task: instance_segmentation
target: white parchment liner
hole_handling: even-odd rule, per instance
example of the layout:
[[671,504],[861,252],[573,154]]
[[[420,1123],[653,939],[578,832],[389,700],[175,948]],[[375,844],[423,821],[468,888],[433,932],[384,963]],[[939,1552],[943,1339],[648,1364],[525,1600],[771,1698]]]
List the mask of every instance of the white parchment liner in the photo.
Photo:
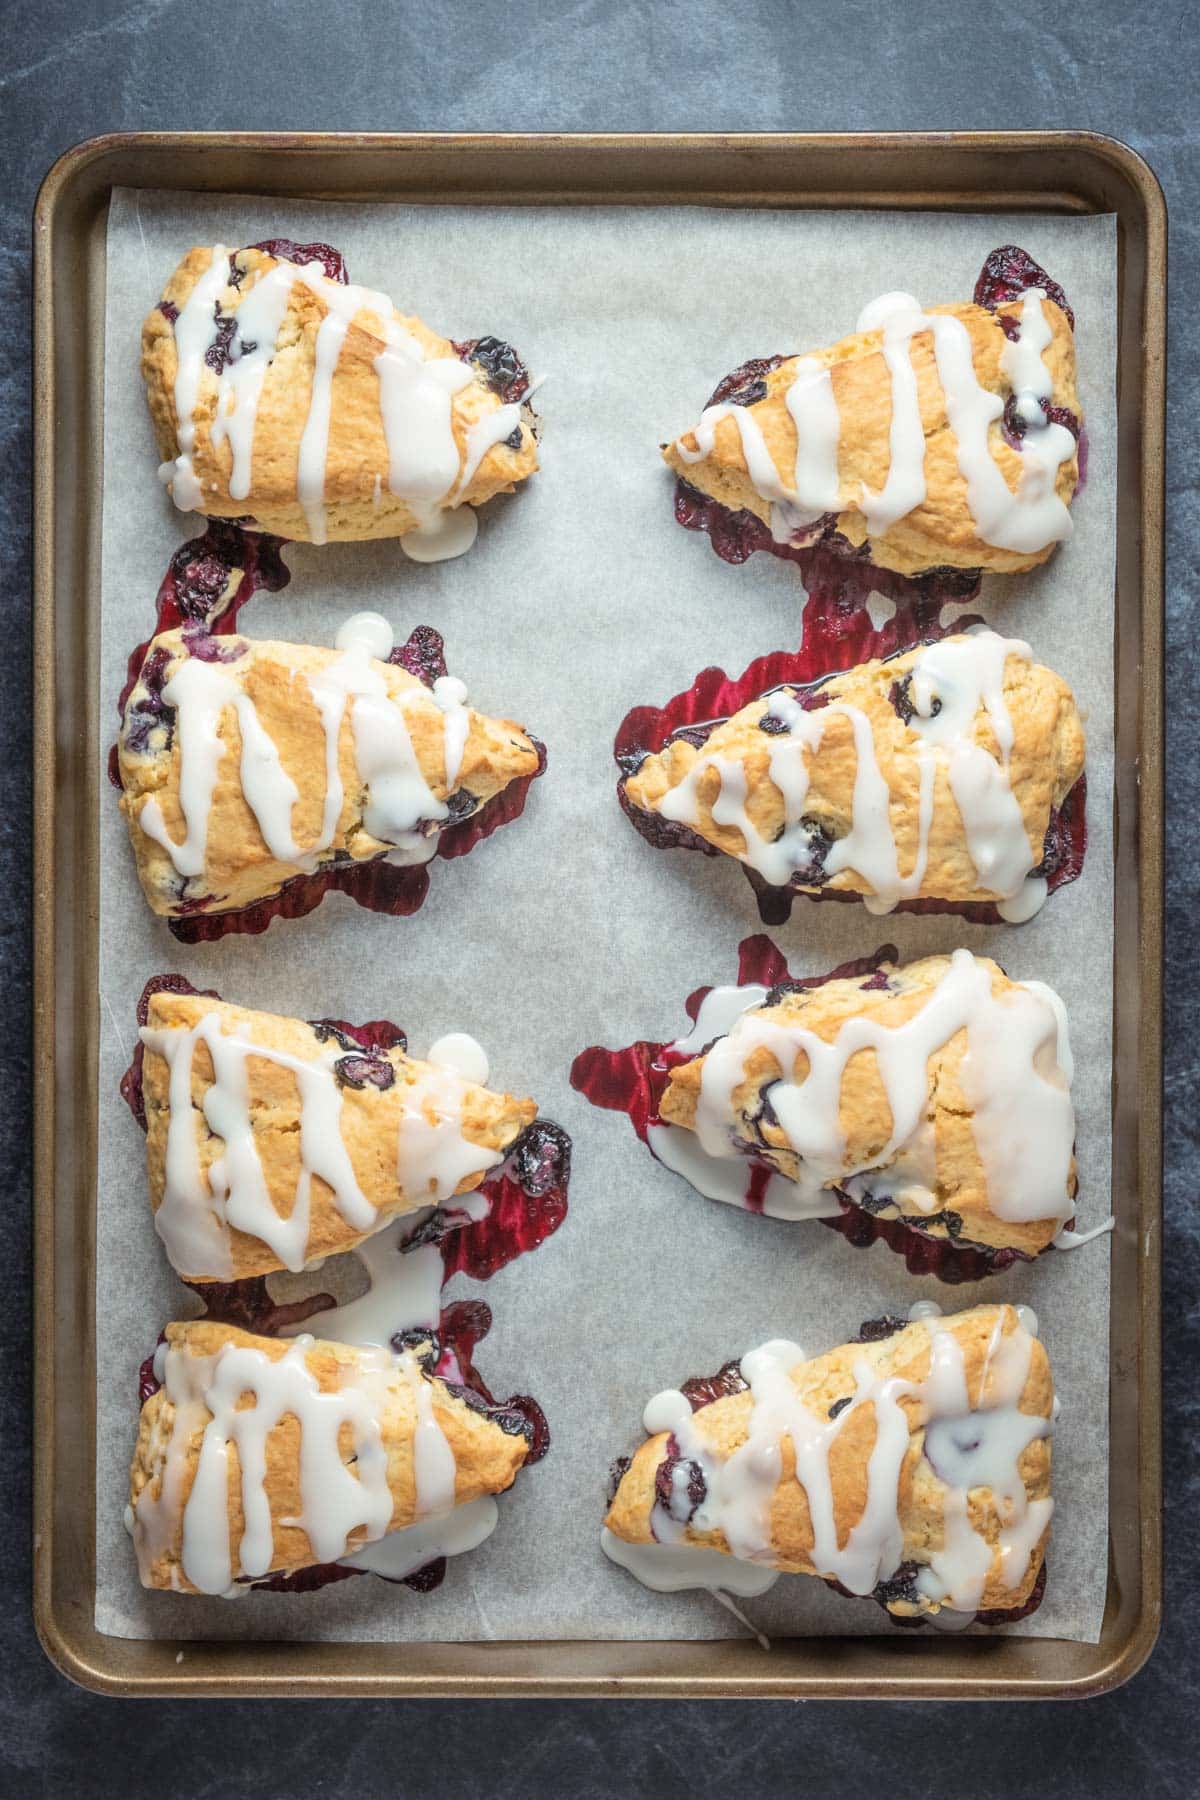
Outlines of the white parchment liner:
[[[862,1320],[930,1296],[948,1310],[983,1299],[1025,1301],[1038,1310],[1064,1408],[1054,1450],[1056,1506],[1046,1601],[1021,1632],[1096,1641],[1106,1589],[1108,1240],[957,1290],[913,1277],[884,1245],[857,1251],[819,1224],[778,1224],[705,1201],[652,1160],[623,1116],[594,1110],[569,1088],[568,1067],[582,1046],[674,1036],[692,987],[735,979],[739,938],[760,929],[750,890],[734,863],[650,848],[618,812],[612,734],[631,704],[663,701],[713,662],[737,674],[757,655],[798,642],[802,593],[795,567],[760,554],[736,569],[676,525],[658,442],[692,423],[717,380],[748,357],[827,343],[851,330],[863,301],[902,285],[930,304],[968,297],[985,253],[1017,240],[1062,283],[1073,306],[1091,459],[1073,541],[1032,577],[986,580],[980,611],[1071,680],[1087,719],[1090,845],[1085,873],[1025,928],[977,927],[946,916],[874,919],[858,906],[799,903],[776,937],[796,972],[820,972],[891,940],[906,958],[963,944],[1056,986],[1068,1004],[1075,1054],[1082,1229],[1109,1211],[1116,238],[1114,220],[623,208],[509,209],[373,207],[117,192],[109,222],[100,738],[95,753],[108,752],[128,651],[153,628],[155,591],[175,547],[201,527],[162,492],[138,371],[139,325],[181,254],[194,243],[325,239],[345,251],[352,278],[383,289],[451,337],[507,337],[540,375],[544,469],[518,497],[493,504],[466,559],[420,568],[392,543],[290,547],[291,587],[256,599],[239,621],[247,634],[328,643],[349,611],[377,608],[401,636],[426,621],[444,633],[449,664],[481,708],[522,719],[549,744],[549,767],[520,820],[454,863],[435,862],[427,905],[409,920],[375,916],[336,894],[305,920],[195,948],[178,945],[142,902],[115,792],[102,786],[100,1120],[97,1282],[97,1627],[122,1636],[396,1639],[723,1637],[742,1629],[707,1595],[651,1595],[600,1556],[598,1533],[609,1461],[639,1443],[644,1400],[771,1337],[792,1337],[816,1354],[853,1334]],[[368,1577],[304,1596],[256,1595],[231,1603],[142,1592],[122,1522],[139,1365],[166,1320],[191,1311],[155,1237],[146,1200],[142,1136],[116,1092],[135,1037],[134,1006],[147,977],[173,969],[241,1004],[300,1015],[396,1019],[419,1054],[443,1031],[465,1029],[487,1045],[496,1082],[532,1095],[575,1139],[570,1217],[558,1235],[483,1286],[456,1277],[447,1294],[485,1296],[496,1316],[478,1362],[495,1393],[535,1392],[552,1423],[552,1452],[503,1499],[500,1529],[426,1598]],[[842,1634],[892,1631],[881,1610],[794,1576],[747,1609],[771,1634]]]

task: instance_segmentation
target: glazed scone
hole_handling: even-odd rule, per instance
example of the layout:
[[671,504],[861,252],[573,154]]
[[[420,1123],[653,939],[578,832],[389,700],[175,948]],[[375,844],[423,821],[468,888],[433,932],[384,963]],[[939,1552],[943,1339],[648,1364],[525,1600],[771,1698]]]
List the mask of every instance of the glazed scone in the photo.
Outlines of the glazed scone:
[[864,309],[855,333],[826,349],[750,363],[723,382],[696,426],[663,448],[664,459],[685,483],[731,513],[749,512],[770,532],[768,543],[799,546],[822,540],[849,552],[865,548],[872,564],[909,576],[944,568],[1013,572],[1034,568],[1071,534],[1069,507],[1078,483],[1081,416],[1075,381],[1073,318],[1035,279],[1045,274],[1029,263],[1030,285],[1018,297],[993,305],[961,303],[924,308],[910,294],[887,294]]
[[644,760],[621,784],[626,803],[682,827],[747,866],[764,885],[814,893],[822,889],[861,894],[872,912],[886,912],[902,900],[936,898],[967,903],[998,902],[1005,917],[1028,918],[1046,896],[1046,881],[1038,874],[1050,819],[1084,770],[1084,734],[1072,692],[1063,679],[1033,661],[1029,645],[982,629],[938,640],[891,659],[861,664],[810,689],[775,688],[714,727],[700,744],[692,727]]
[[[220,245],[189,250],[142,328],[142,369],[165,481],[181,509],[243,521],[290,539],[312,542],[398,537],[419,561],[455,555],[468,548],[476,532],[475,508],[526,479],[538,466],[532,414],[522,399],[528,378],[496,383],[481,360],[463,361],[453,343],[397,310],[388,296],[329,278],[317,260],[291,261],[257,246],[231,251]],[[519,395],[506,401],[496,386]]]
[[364,1545],[510,1487],[528,1454],[528,1442],[427,1374],[412,1350],[399,1354],[302,1337],[287,1342],[206,1320],[169,1324],[155,1364],[163,1385],[143,1404],[130,1475],[129,1524],[144,1586],[190,1593],[225,1594],[234,1585],[341,1559]]
[[1013,1250],[1029,1258],[1046,1248],[1074,1213],[1076,1185],[1070,1051],[1063,1003],[1043,983],[1014,983],[991,961],[961,950],[899,966],[885,965],[870,979],[834,979],[810,988],[781,987],[747,1010],[701,1054],[672,1069],[659,1107],[662,1121],[694,1134],[703,1153],[716,1160],[758,1157],[797,1187],[797,1199],[820,1204],[840,1196],[874,1215],[901,1219],[926,1235],[958,1245]]
[[169,918],[236,911],[275,893],[289,880],[348,862],[426,862],[436,853],[440,829],[469,817],[512,782],[539,771],[540,749],[518,725],[470,709],[462,683],[445,676],[430,686],[390,660],[391,631],[378,615],[359,615],[341,628],[336,651],[292,643],[198,636],[185,627],[153,638],[124,710],[118,746],[121,797],[142,886],[152,910]]
[[[613,1558],[655,1586],[655,1553],[660,1546],[714,1552],[781,1571],[820,1576],[852,1595],[873,1595],[897,1617],[919,1617],[949,1608],[966,1614],[1019,1611],[1035,1595],[1052,1514],[1050,1441],[1056,1405],[1048,1359],[1024,1308],[982,1306],[950,1316],[878,1322],[887,1337],[848,1343],[809,1361],[795,1344],[774,1340],[721,1372],[722,1397],[710,1401],[675,1390],[658,1395],[645,1409],[649,1436],[621,1475],[605,1522]],[[695,1585],[722,1585],[714,1568]]]
[[364,1050],[332,1026],[252,1011],[198,994],[157,991],[148,994],[140,1081],[147,1136],[147,1176],[156,1226],[172,1265],[189,1281],[227,1281],[305,1264],[352,1247],[396,1217],[437,1205],[479,1187],[536,1117],[536,1103],[493,1091],[459,1074],[452,1058],[442,1062],[411,1059],[402,1048]]

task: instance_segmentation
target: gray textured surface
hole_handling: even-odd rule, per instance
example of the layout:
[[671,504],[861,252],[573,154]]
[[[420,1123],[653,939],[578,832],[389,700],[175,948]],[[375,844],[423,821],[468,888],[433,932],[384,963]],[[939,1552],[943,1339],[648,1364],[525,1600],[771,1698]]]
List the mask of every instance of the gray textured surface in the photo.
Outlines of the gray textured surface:
[[[1187,306],[1200,269],[1194,210],[1200,195],[1194,16],[1186,5],[1140,10],[1107,0],[1069,9],[1021,0],[976,9],[947,0],[724,5],[454,4],[419,10],[359,3],[183,6],[182,0],[26,3],[9,8],[0,89],[7,328],[0,336],[0,534],[6,686],[0,712],[0,926],[7,1004],[0,1100],[6,1169],[0,1487],[7,1525],[0,1537],[0,1792],[177,1796],[411,1793],[415,1795],[764,1792],[839,1795],[878,1785],[896,1800],[953,1789],[983,1800],[1041,1787],[1062,1796],[1194,1793],[1195,1653],[1188,1610],[1198,1568],[1196,1413],[1188,1379],[1200,1342],[1200,1220],[1185,1158],[1196,1142],[1190,901],[1196,889],[1196,761],[1197,451],[1191,428],[1200,353]],[[135,1706],[97,1700],[68,1687],[41,1658],[28,1618],[27,1313],[28,1094],[27,1090],[28,436],[26,345],[29,212],[39,176],[68,144],[103,130],[182,127],[753,129],[1086,126],[1127,138],[1156,168],[1171,206],[1176,325],[1172,333],[1168,685],[1172,715],[1167,1228],[1167,1628],[1150,1666],[1121,1693],[1080,1707],[1001,1709],[596,1705]]]

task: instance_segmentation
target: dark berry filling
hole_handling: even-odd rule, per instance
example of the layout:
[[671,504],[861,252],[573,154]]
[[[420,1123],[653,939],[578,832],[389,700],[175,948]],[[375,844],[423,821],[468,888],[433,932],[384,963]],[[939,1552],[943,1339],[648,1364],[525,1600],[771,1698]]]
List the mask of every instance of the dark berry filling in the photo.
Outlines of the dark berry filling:
[[682,1525],[689,1524],[707,1496],[707,1486],[703,1470],[697,1462],[683,1457],[673,1433],[668,1439],[667,1455],[656,1471],[655,1490],[657,1503],[672,1520]]
[[975,286],[973,297],[975,304],[994,311],[1004,304],[1016,301],[1026,289],[1039,287],[1063,311],[1073,331],[1076,320],[1063,290],[1029,254],[1018,246],[1010,244],[995,249],[986,258]]
[[[917,716],[911,694],[912,678],[911,673],[906,675],[899,681],[893,683],[889,691],[889,701],[893,708],[906,726],[911,724],[912,719]],[[936,718],[942,710],[941,698],[933,697],[928,718]]]
[[740,1359],[736,1358],[726,1362],[714,1376],[690,1378],[681,1384],[680,1390],[688,1401],[694,1412],[724,1397],[747,1390],[748,1384],[741,1370]]
[[395,1074],[392,1065],[383,1058],[356,1055],[340,1058],[334,1066],[335,1075],[340,1084],[359,1090],[371,1085],[384,1092],[394,1086]]
[[706,408],[723,404],[750,407],[766,397],[768,389],[765,377],[792,357],[790,353],[749,360],[721,380],[706,403]]
[[[216,332],[212,342],[205,351],[204,362],[218,376],[233,359],[232,346],[237,327],[237,320],[234,314],[224,315],[218,301],[214,309]],[[244,351],[255,346],[242,346]]]
[[388,1021],[374,1021],[358,1027],[342,1020],[321,1019],[309,1022],[319,1041],[333,1041],[350,1054],[356,1049],[383,1052],[398,1047],[403,1051],[408,1047],[405,1034]]
[[[1010,447],[1019,449],[1028,429],[1026,421],[1019,411],[1016,394],[1010,394],[1006,402],[1002,420],[1002,428]],[[1080,420],[1074,412],[1067,408],[1051,404],[1046,399],[1040,399],[1039,404],[1045,423],[1063,425],[1078,441],[1081,431]]]
[[610,1507],[614,1502],[622,1480],[632,1465],[633,1458],[629,1456],[623,1456],[614,1460],[610,1466],[607,1490],[607,1503]]
[[158,310],[167,321],[172,325],[177,321],[179,314],[179,309],[172,301],[163,300],[158,303]]
[[[902,1628],[919,1628],[930,1624],[930,1615],[922,1612],[908,1614],[892,1611],[894,1604],[921,1608],[923,1600],[918,1583],[919,1565],[913,1562],[903,1562],[891,1576],[877,1584],[869,1597],[888,1612],[891,1623]],[[991,1627],[1016,1623],[1028,1617],[1040,1607],[1045,1594],[1047,1567],[1043,1560],[1028,1598],[1023,1605],[1002,1609],[980,1609],[973,1615],[973,1623]],[[862,1598],[832,1578],[825,1577],[826,1583],[831,1589],[849,1599]]]
[[249,246],[270,256],[302,266],[309,263],[318,262],[327,278],[344,286],[348,281],[348,274],[342,253],[329,245],[317,242],[301,243],[282,237],[265,240]]
[[843,570],[839,576],[833,568],[824,571],[828,579],[837,580],[842,594],[860,593],[858,604],[865,604],[866,597],[877,588],[877,572],[866,560],[866,548],[853,546],[837,529],[837,515],[830,512],[795,530],[785,543],[774,539],[768,525],[750,510],[733,511],[702,493],[680,476],[677,480],[674,503],[676,520],[687,529],[707,533],[715,553],[726,563],[741,564],[758,550],[802,564],[804,584],[810,589],[821,577],[823,564],[816,551],[861,564],[861,568]]
[[857,1343],[868,1344],[882,1342],[905,1330],[911,1322],[907,1317],[889,1314],[880,1316],[864,1321],[855,1337],[849,1341]]
[[[887,1217],[872,1211],[867,1203],[852,1201],[843,1191],[834,1191],[841,1211],[839,1216],[819,1221],[857,1247],[867,1247],[879,1240],[904,1258],[909,1272],[915,1275],[932,1275],[950,1286],[972,1281],[1002,1272],[1018,1262],[1033,1260],[1028,1254],[1011,1246],[997,1247],[978,1244],[961,1236],[961,1216],[951,1213]],[[929,1227],[940,1221],[946,1224],[947,1236],[934,1236]],[[951,1229],[950,1220],[956,1222],[957,1232]]]
[[[508,343],[493,336],[453,343],[454,350],[459,359],[472,365],[482,381],[507,404],[517,403],[524,399],[532,381],[529,372],[514,348]],[[520,448],[521,435],[519,427],[507,441],[512,449]]]
[[174,732],[175,710],[163,700],[162,691],[170,658],[169,651],[159,646],[146,660],[141,669],[141,680],[145,691],[135,706],[128,711],[126,722],[126,745],[131,752],[139,754],[147,752],[152,734],[161,727],[165,732],[166,747],[170,748]]

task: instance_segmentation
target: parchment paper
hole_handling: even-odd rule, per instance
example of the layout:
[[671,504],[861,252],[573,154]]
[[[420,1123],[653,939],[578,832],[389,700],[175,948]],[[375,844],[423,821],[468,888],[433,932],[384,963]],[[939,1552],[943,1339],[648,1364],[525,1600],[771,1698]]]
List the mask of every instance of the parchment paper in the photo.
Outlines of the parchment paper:
[[[391,543],[290,547],[291,587],[255,600],[240,621],[246,634],[331,644],[339,621],[366,606],[384,612],[401,638],[423,621],[444,632],[449,663],[481,708],[522,719],[549,744],[549,767],[520,820],[457,862],[435,861],[425,909],[408,920],[375,916],[335,893],[308,919],[202,947],[178,946],[142,901],[115,792],[102,783],[100,1142],[97,1285],[98,1467],[96,1626],[122,1636],[396,1639],[723,1637],[743,1629],[706,1594],[652,1595],[603,1558],[597,1542],[609,1462],[639,1444],[646,1398],[775,1336],[796,1339],[814,1355],[854,1334],[861,1320],[931,1297],[949,1311],[983,1300],[1023,1301],[1038,1310],[1064,1410],[1054,1444],[1056,1509],[1046,1601],[1021,1632],[1095,1641],[1106,1587],[1108,1239],[957,1290],[914,1277],[884,1245],[857,1251],[820,1225],[777,1223],[704,1200],[650,1157],[623,1116],[595,1110],[569,1088],[570,1061],[584,1045],[669,1038],[686,1027],[682,1000],[697,984],[735,980],[738,940],[760,928],[750,889],[732,861],[651,849],[618,812],[611,738],[631,704],[666,700],[711,662],[738,673],[757,655],[799,641],[802,592],[795,567],[762,555],[735,569],[676,525],[658,443],[692,424],[715,381],[749,356],[808,348],[843,336],[867,298],[902,285],[930,304],[968,296],[986,251],[1015,239],[1061,281],[1073,305],[1091,459],[1073,541],[1032,577],[985,580],[980,611],[1071,680],[1087,720],[1090,846],[1084,875],[1024,928],[974,926],[950,917],[873,918],[861,907],[799,903],[777,938],[796,971],[822,971],[891,940],[905,958],[964,945],[1056,986],[1068,1005],[1076,1063],[1081,1230],[1110,1211],[1111,734],[1115,431],[1115,231],[1114,220],[620,208],[481,209],[327,205],[118,192],[108,234],[101,716],[97,756],[107,753],[128,651],[153,628],[155,591],[175,547],[200,527],[162,492],[138,371],[139,324],[188,246],[286,235],[341,246],[354,279],[380,288],[454,338],[496,333],[542,375],[543,469],[519,496],[493,504],[466,559],[421,568]],[[556,1236],[482,1287],[457,1276],[447,1292],[485,1296],[496,1318],[478,1361],[495,1393],[535,1392],[552,1423],[552,1452],[502,1499],[499,1531],[426,1598],[368,1577],[305,1596],[256,1595],[231,1603],[142,1592],[122,1519],[136,1419],[136,1371],[165,1321],[192,1311],[161,1251],[147,1207],[142,1136],[117,1093],[144,980],[175,969],[233,1001],[286,1014],[396,1019],[419,1055],[440,1032],[465,1029],[488,1046],[495,1082],[532,1095],[575,1139],[570,1217]],[[747,1610],[769,1634],[861,1634],[893,1629],[872,1601],[845,1602],[811,1578],[787,1577]]]

